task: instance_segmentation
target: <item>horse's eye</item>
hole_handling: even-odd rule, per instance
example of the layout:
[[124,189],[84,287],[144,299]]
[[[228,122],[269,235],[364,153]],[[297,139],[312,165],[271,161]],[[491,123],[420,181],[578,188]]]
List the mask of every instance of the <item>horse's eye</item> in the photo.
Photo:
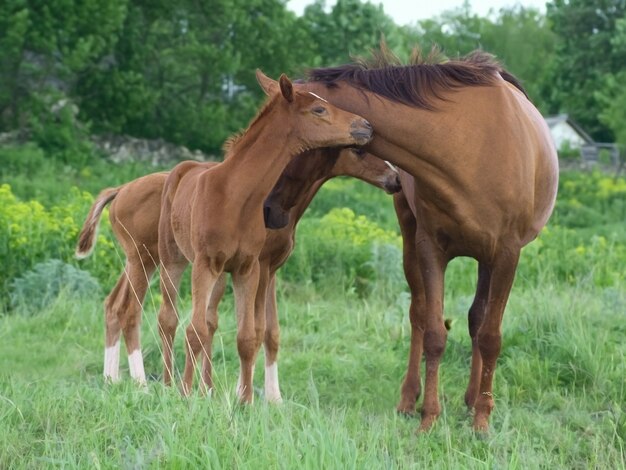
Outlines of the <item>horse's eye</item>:
[[312,108],[312,112],[317,115],[322,115],[326,113],[326,108],[325,108],[321,106],[317,106],[317,107]]

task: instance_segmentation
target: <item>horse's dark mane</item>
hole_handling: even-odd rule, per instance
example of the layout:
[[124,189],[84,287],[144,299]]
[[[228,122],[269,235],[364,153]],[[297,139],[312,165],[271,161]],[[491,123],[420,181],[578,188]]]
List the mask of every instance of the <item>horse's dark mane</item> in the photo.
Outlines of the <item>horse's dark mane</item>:
[[308,73],[309,81],[321,82],[330,87],[335,87],[340,82],[345,82],[360,89],[367,90],[397,102],[426,109],[434,109],[432,98],[442,99],[441,92],[468,86],[486,86],[493,85],[499,75],[506,81],[512,84],[528,97],[519,80],[504,69],[494,56],[483,51],[477,50],[462,58],[442,62],[440,53],[434,48],[425,59],[419,49],[414,50],[409,65],[402,65],[399,59],[383,44],[379,50],[373,52],[370,60],[358,59],[351,63],[332,67],[311,69]]

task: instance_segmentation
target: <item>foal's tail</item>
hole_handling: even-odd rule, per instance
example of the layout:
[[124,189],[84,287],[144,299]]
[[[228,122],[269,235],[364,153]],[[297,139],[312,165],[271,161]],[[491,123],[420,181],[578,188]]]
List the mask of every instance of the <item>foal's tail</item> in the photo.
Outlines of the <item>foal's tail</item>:
[[90,255],[95,245],[99,222],[103,211],[106,205],[116,197],[121,187],[105,189],[99,193],[90,210],[80,233],[75,253],[75,256],[80,259],[84,258]]

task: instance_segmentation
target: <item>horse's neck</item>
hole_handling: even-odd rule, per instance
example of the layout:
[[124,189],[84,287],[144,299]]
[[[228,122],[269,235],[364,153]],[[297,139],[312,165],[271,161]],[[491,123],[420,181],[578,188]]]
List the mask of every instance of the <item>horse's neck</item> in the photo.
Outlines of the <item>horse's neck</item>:
[[325,177],[313,181],[307,182],[301,187],[300,196],[296,199],[296,203],[290,212],[290,221],[293,225],[295,227],[315,196],[323,184],[331,178]]
[[[358,89],[342,83],[330,89],[320,82],[311,82],[300,86],[321,96],[337,107],[367,119],[375,130],[375,137],[369,145],[369,149],[378,156],[400,167],[411,167],[419,160],[423,160],[426,165],[438,164],[439,150],[449,139],[450,125],[443,125],[447,122],[443,112],[434,112],[398,104],[369,91]],[[447,102],[442,102],[440,106],[445,106]]]
[[[239,140],[231,151],[231,155],[223,162],[226,176],[232,183],[228,185],[229,197],[234,198],[238,193],[244,195],[247,200],[261,201],[265,199],[277,182],[282,172],[293,156],[301,151],[301,143],[290,135],[289,126],[274,126],[259,122],[252,126]],[[268,119],[267,121],[278,121]]]

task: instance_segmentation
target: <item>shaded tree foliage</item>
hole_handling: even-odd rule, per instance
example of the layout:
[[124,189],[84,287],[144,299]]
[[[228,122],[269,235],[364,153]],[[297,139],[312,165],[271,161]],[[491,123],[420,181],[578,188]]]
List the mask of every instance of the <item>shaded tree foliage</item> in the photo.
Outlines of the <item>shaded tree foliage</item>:
[[448,11],[437,18],[421,21],[412,33],[425,46],[437,45],[449,58],[464,55],[476,49],[483,49],[497,56],[509,70],[521,80],[531,98],[539,108],[546,112],[549,108],[549,87],[547,81],[554,56],[554,47],[555,37],[544,18],[536,9],[519,6],[501,9],[495,19],[484,18],[472,13],[467,2],[463,7]]
[[176,3],[163,0],[5,0],[0,3],[0,131],[24,130],[48,153],[70,163],[85,163],[79,156],[90,152],[85,140],[89,133],[129,134],[136,137],[159,138],[216,154],[227,136],[247,124],[263,97],[253,75],[256,67],[276,78],[282,71],[296,78],[310,67],[343,63],[378,46],[382,37],[401,58],[407,58],[416,43],[426,50],[437,43],[448,57],[459,56],[479,47],[495,54],[523,82],[534,102],[545,112],[568,112],[602,141],[621,134],[626,122],[623,110],[626,51],[625,0],[553,0],[545,17],[537,10],[516,6],[483,17],[473,14],[468,4],[412,26],[397,26],[380,5],[358,0],[339,0],[328,10],[324,0],[314,0],[300,18],[286,8],[287,0],[182,0]]
[[552,106],[554,110],[565,110],[589,131],[596,140],[609,141],[613,138],[612,132],[597,119],[602,110],[602,104],[598,99],[596,92],[602,87],[606,76],[624,70],[626,62],[626,51],[616,48],[612,40],[616,32],[616,22],[626,14],[626,0],[554,0],[548,7],[547,16],[558,39],[554,65],[554,71],[552,85]]

